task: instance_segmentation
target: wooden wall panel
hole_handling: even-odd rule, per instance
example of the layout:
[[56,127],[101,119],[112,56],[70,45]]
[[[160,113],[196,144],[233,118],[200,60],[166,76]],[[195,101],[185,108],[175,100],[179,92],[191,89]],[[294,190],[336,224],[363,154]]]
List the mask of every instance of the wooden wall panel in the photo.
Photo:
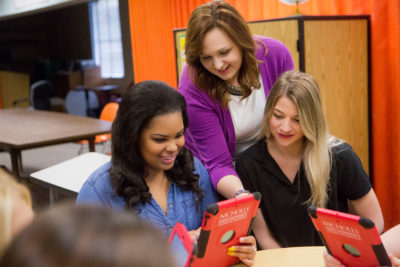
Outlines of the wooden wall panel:
[[321,88],[322,103],[330,130],[332,134],[350,143],[360,158],[368,174],[369,172],[369,155],[368,80],[368,29],[367,20],[310,20],[304,22],[305,62],[305,71],[314,76],[317,80]]
[[299,71],[299,53],[297,49],[297,42],[299,34],[298,31],[298,21],[294,19],[292,20],[269,21],[257,22],[253,22],[248,24],[249,27],[253,34],[267,36],[279,40],[285,44],[288,48],[292,56],[295,65],[295,69]]

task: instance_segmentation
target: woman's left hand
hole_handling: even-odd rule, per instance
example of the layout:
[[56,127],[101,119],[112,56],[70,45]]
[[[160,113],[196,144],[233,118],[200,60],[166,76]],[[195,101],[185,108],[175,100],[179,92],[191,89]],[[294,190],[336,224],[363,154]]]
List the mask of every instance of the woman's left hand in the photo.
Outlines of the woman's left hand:
[[227,254],[230,256],[235,256],[239,258],[243,263],[249,266],[253,265],[254,263],[254,258],[256,254],[256,241],[254,236],[247,236],[239,238],[240,245],[233,246],[229,248]]
[[194,243],[197,244],[198,239],[200,234],[201,228],[200,226],[198,229],[194,230],[188,231],[189,235]]

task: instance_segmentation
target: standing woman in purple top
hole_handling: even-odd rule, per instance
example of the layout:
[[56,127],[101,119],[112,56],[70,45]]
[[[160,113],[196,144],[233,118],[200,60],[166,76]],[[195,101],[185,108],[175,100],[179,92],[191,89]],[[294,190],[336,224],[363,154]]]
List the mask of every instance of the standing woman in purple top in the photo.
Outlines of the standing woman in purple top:
[[252,36],[248,27],[241,15],[230,5],[223,1],[212,1],[196,8],[191,14],[186,34],[185,54],[188,65],[183,71],[178,90],[184,96],[187,103],[187,110],[190,122],[185,134],[187,147],[203,162],[209,173],[214,188],[226,198],[232,198],[246,192],[234,168],[233,163],[237,155],[248,147],[256,142],[256,137],[259,133],[267,96],[272,86],[281,73],[294,68],[293,62],[289,51],[280,41],[261,36]]

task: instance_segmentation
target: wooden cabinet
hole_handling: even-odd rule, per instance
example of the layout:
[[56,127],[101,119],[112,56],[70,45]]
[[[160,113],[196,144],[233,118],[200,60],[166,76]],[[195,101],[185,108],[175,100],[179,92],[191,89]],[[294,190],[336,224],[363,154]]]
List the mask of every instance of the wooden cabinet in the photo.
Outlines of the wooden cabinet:
[[[289,49],[293,58],[296,69],[306,72],[314,76],[318,82],[320,87],[323,108],[331,134],[348,142],[359,156],[368,174],[370,169],[369,102],[369,16],[293,16],[281,19],[249,22],[249,26],[253,34],[268,36],[282,41]],[[178,80],[184,61],[184,39],[185,29],[175,30],[178,73]]]
[[[13,107],[12,102],[18,99],[29,99],[30,91],[30,77],[28,74],[8,71],[0,71],[0,102],[1,100],[0,107],[3,108],[9,108]],[[20,105],[20,107],[29,107],[29,102],[28,100]]]

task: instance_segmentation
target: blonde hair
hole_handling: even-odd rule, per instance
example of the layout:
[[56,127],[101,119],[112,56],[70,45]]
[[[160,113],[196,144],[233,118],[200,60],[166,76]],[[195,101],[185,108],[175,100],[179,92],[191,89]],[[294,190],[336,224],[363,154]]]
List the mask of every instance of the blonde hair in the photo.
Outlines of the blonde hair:
[[324,116],[322,108],[318,84],[312,76],[308,74],[296,71],[289,71],[282,74],[275,83],[270,92],[267,101],[260,136],[266,138],[267,140],[271,138],[271,132],[269,126],[269,121],[273,113],[273,110],[279,98],[285,96],[292,100],[297,107],[300,125],[305,138],[303,156],[303,166],[305,170],[305,175],[311,189],[311,195],[305,204],[310,204],[325,208],[328,198],[328,187],[332,162],[331,153],[331,148],[342,142],[330,136]]
[[0,257],[4,250],[11,240],[12,238],[12,220],[14,209],[14,205],[17,199],[23,200],[27,205],[32,206],[32,202],[30,193],[27,187],[21,184],[4,170],[0,167]]
[[[200,58],[203,48],[203,40],[206,34],[212,30],[217,28],[225,32],[234,43],[238,46],[242,53],[242,64],[239,70],[238,77],[238,81],[240,85],[244,90],[244,98],[248,97],[251,93],[253,88],[261,88],[259,77],[258,61],[255,54],[256,43],[253,39],[252,35],[245,21],[235,8],[224,1],[219,0],[215,0],[199,6],[191,13],[186,34],[185,52],[186,60],[189,66],[189,72],[194,84],[206,92],[212,99],[220,102],[223,107],[227,107],[230,99],[230,95],[227,90],[227,85],[225,81],[207,71],[200,62]],[[257,44],[265,47],[262,42],[257,42]]]

